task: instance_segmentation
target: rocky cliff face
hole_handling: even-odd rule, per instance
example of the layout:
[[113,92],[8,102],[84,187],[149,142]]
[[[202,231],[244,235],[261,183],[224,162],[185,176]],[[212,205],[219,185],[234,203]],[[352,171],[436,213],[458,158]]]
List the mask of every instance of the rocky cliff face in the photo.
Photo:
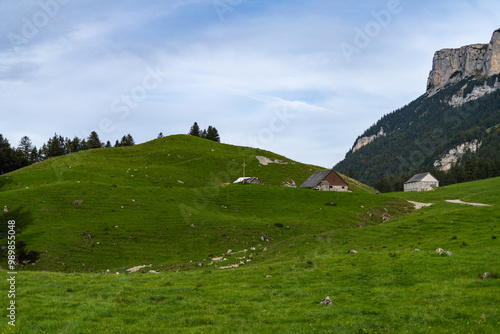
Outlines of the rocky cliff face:
[[433,63],[433,68],[429,76],[427,88],[428,95],[431,96],[447,85],[456,83],[468,77],[481,76],[492,76],[500,73],[500,29],[493,33],[493,36],[489,44],[475,44],[456,49],[444,49],[435,53]]
[[382,136],[383,136],[387,135],[384,132],[383,127],[381,127],[380,131],[378,134],[370,136],[362,137],[358,139],[352,149],[352,151],[353,153],[360,149],[361,148],[371,143],[376,139]]
[[445,171],[449,171],[467,152],[476,153],[483,143],[476,139],[475,141],[469,142],[464,143],[450,150],[438,160],[434,161],[434,166],[440,170]]

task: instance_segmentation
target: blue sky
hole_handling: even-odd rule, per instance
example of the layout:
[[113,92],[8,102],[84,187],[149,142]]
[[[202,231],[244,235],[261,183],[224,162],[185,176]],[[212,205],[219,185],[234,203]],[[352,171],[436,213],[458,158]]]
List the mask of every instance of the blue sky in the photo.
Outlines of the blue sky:
[[172,1],[136,0],[111,1],[77,0],[0,1],[0,108],[2,117],[0,131],[15,147],[25,134],[39,147],[55,133],[67,137],[85,137],[95,129],[103,140],[113,142],[129,132],[138,143],[154,139],[161,131],[165,135],[186,133],[195,120],[203,129],[211,125],[218,129],[223,143],[264,148],[301,162],[331,167],[343,158],[358,136],[385,114],[403,106],[424,93],[433,55],[439,49],[488,42],[494,30],[500,28],[500,3],[496,1],[470,0],[466,1],[365,0],[353,2],[330,0],[301,1],[221,0],[180,0]]

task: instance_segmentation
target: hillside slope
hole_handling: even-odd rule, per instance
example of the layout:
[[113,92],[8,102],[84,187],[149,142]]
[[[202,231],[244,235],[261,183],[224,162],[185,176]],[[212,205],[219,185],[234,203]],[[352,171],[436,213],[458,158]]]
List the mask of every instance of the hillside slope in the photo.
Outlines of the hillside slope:
[[[317,206],[332,194],[280,188],[283,192],[271,194],[274,202],[280,195],[289,194],[280,204],[295,202],[288,191],[304,194],[296,198],[303,202],[311,194],[311,214],[301,234],[279,242],[265,242],[268,251],[260,250],[248,265],[220,271],[204,262],[203,267],[179,272],[167,272],[159,267],[160,275],[148,274],[149,267],[137,273],[115,272],[76,274],[41,272],[22,272],[18,276],[18,333],[50,332],[171,333],[292,333],[305,332],[344,333],[425,333],[458,332],[497,333],[500,329],[498,304],[500,293],[500,226],[499,195],[500,178],[487,180],[441,188],[435,192],[394,194],[402,199],[425,201],[434,205],[382,224],[378,223],[359,228],[347,225],[332,230],[328,216],[350,212],[345,206],[359,206],[361,200],[389,201],[394,195],[357,194],[359,198],[333,194],[338,206]],[[447,199],[482,202],[491,207],[476,207],[447,203]],[[253,210],[256,217],[260,216],[259,206],[251,205],[243,215]],[[228,263],[233,263],[245,254],[227,255]],[[328,295],[334,303],[330,306],[318,305]],[[289,208],[299,217],[306,207]],[[290,220],[290,233],[300,225]],[[448,251],[453,255],[436,253],[438,248]],[[267,223],[272,225],[279,216],[275,215]],[[479,278],[486,272],[491,273],[488,279]],[[268,206],[265,214],[271,214],[274,207]],[[6,308],[7,298],[3,298],[0,305]],[[265,188],[249,187],[254,192]],[[351,249],[357,250],[359,254],[347,253]],[[7,289],[7,281],[3,280],[2,288]],[[321,233],[317,225],[325,225]],[[328,209],[330,214],[318,214]]]
[[[313,171],[322,168],[298,163],[269,152],[222,144],[194,137],[178,135],[131,147],[92,150],[48,160],[1,177],[0,203],[9,208],[3,220],[14,219],[17,224],[19,240],[26,243],[25,251],[36,251],[38,264],[24,268],[35,270],[82,271],[124,268],[144,263],[153,263],[164,267],[179,266],[191,266],[204,259],[224,253],[229,249],[242,249],[279,241],[308,232],[321,231],[360,224],[374,224],[381,220],[383,206],[390,208],[389,214],[397,216],[405,210],[397,207],[393,210],[389,200],[371,195],[374,191],[354,180],[348,180],[354,192],[349,194],[323,193],[301,189],[282,187],[284,182],[302,183]],[[258,176],[266,185],[237,185],[230,183],[241,175],[243,161],[246,161],[247,175]],[[264,156],[278,163],[260,164],[255,156]],[[372,210],[375,216],[368,217],[361,205]],[[335,202],[340,207],[326,207],[328,202]]]

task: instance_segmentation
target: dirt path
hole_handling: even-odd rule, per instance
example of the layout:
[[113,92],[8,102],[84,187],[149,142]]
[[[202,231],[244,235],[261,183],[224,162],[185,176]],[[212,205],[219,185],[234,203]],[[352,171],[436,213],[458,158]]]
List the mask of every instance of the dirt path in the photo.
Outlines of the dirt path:
[[424,207],[428,207],[434,204],[432,203],[422,203],[411,201],[407,201],[410,203],[414,205],[416,210],[422,209]]
[[478,207],[488,207],[492,205],[478,203],[474,203],[464,202],[460,200],[446,200],[446,202],[450,203],[459,204],[468,205]]

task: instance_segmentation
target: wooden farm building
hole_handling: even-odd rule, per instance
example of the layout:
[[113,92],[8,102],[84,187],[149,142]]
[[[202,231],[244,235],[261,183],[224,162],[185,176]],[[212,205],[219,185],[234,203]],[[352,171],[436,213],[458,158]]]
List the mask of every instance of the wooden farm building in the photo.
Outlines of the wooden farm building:
[[415,175],[407,181],[405,182],[404,187],[404,192],[421,191],[428,191],[433,189],[439,187],[439,182],[432,174],[428,173],[424,173]]
[[339,174],[332,169],[327,170],[316,171],[298,188],[307,188],[314,189],[322,191],[329,191],[348,192],[348,184],[341,178]]

